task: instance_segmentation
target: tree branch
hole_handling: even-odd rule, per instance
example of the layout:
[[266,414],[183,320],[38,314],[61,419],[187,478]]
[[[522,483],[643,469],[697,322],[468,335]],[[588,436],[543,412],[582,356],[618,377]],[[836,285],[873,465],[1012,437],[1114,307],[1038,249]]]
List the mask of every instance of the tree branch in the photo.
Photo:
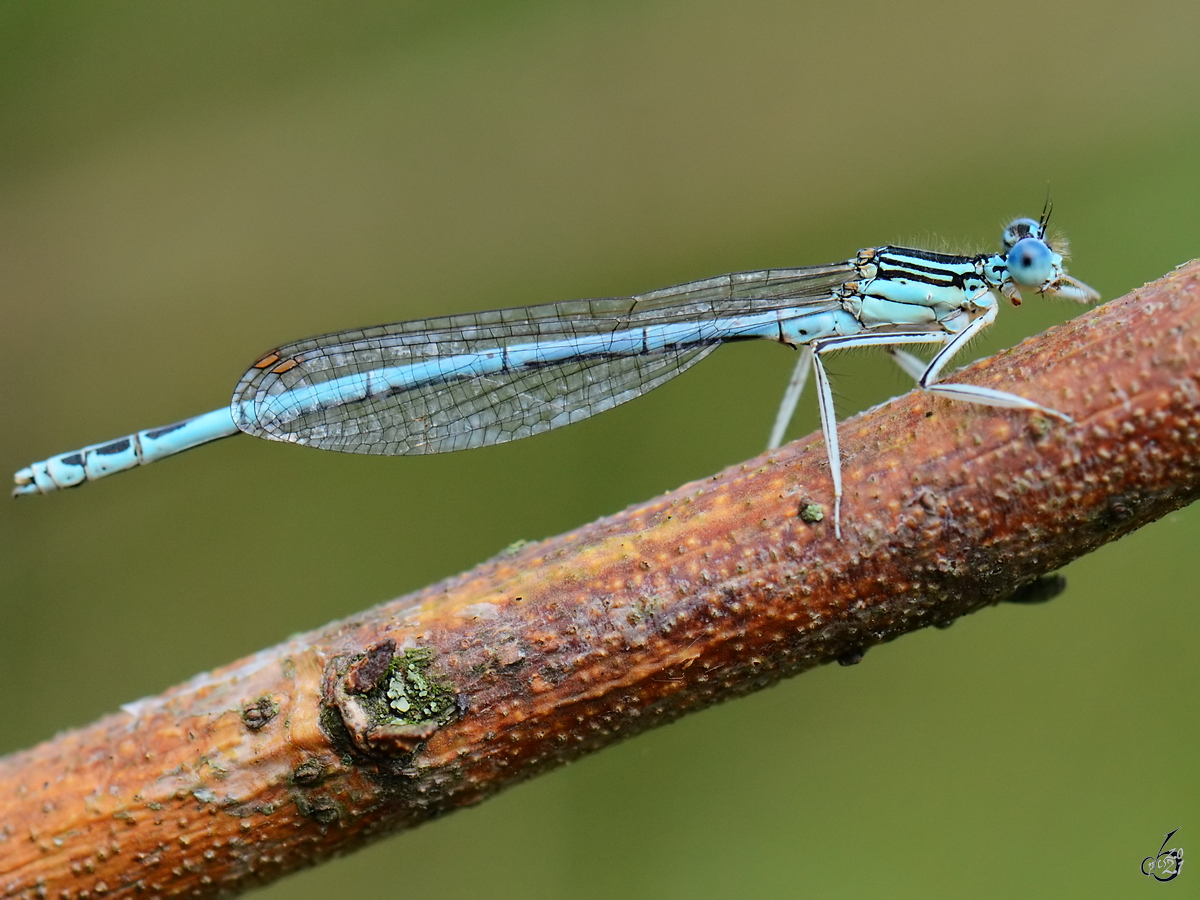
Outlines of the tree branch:
[[833,539],[824,444],[814,436],[563,536],[514,549],[462,575],[271,648],[0,761],[0,897],[212,895],[246,888],[491,795],[499,789],[655,725],[829,661],[856,662],[869,647],[929,624],[942,625],[1014,593],[1033,600],[1050,582],[1040,576],[1195,499],[1200,488],[1200,263],[1191,262],[1153,284],[964,371],[955,379],[1015,391],[1071,414],[1075,425],[913,393],[848,421],[841,427],[845,476],[844,541]]

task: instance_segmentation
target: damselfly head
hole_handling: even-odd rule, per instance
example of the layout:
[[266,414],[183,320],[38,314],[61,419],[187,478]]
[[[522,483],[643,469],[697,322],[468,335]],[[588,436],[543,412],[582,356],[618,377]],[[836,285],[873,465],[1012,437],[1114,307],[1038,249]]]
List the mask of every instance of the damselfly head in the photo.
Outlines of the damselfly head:
[[[1024,287],[1033,289],[1043,296],[1059,297],[1081,303],[1093,303],[1099,300],[1099,294],[1090,287],[1067,275],[1063,267],[1063,257],[1050,246],[1040,235],[1029,234],[1018,239],[1007,251],[1006,260],[1009,278],[1013,289],[1004,293],[1015,303],[1019,303],[1019,288]],[[1010,230],[1015,237],[1020,226],[1030,223],[1042,232],[1042,224],[1026,220],[1016,220],[1005,232],[1005,244],[1009,240]]]

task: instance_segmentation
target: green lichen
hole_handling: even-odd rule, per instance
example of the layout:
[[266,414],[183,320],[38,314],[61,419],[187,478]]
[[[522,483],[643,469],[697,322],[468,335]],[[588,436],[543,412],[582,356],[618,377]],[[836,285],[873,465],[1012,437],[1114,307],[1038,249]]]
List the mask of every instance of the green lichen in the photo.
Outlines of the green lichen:
[[822,521],[824,517],[824,511],[822,505],[815,503],[807,503],[801,506],[799,513],[799,518],[803,521],[810,524]]
[[435,653],[431,650],[418,648],[409,650],[395,658],[376,688],[362,697],[363,704],[374,723],[380,725],[421,725],[433,722],[444,724],[453,717],[456,707],[456,695],[453,689],[430,672]]
[[385,695],[397,721],[404,724],[422,724],[428,722],[439,722],[454,712],[455,696],[453,691],[438,683],[428,672],[433,656],[432,652],[409,650],[403,658],[394,662],[386,687]]

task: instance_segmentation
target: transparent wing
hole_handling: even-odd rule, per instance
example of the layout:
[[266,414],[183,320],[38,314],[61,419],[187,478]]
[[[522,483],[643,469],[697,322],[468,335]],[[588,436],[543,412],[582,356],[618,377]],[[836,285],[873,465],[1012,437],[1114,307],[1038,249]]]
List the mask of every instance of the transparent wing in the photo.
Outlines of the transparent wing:
[[[712,333],[651,352],[586,352],[480,373],[475,355],[533,346],[569,347],[577,339],[584,348],[588,337],[795,307],[816,311],[837,306],[834,290],[854,276],[851,261],[828,266],[735,273],[630,297],[583,300],[434,318],[324,335],[285,346],[264,356],[239,382],[230,405],[241,430],[260,437],[347,452],[392,455],[435,453],[500,443],[572,423],[630,400],[674,377],[737,334]],[[342,386],[384,371],[412,371],[425,362],[438,367],[439,378],[391,384],[385,394],[345,397]],[[288,398],[319,395],[334,398],[304,407]]]

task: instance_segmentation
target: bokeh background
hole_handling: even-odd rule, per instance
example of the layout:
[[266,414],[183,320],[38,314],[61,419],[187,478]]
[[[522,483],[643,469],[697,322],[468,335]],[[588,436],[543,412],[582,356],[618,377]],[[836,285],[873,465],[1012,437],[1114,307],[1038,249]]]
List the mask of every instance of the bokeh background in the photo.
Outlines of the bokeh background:
[[[1070,271],[1113,298],[1200,254],[1200,5],[1191,0],[1072,2],[547,2],[543,0],[322,3],[283,2],[0,4],[0,458],[5,468],[222,406],[245,366],[274,344],[326,331],[466,310],[640,291],[731,270],[827,262],[884,241],[966,250],[991,248],[1010,216],[1039,213],[1048,186],[1075,249]],[[1173,827],[1186,854],[1200,852],[1198,510],[1189,508],[1068,567],[1068,593],[1040,608],[1003,607],[872,650],[858,668],[826,668],[630,741],[445,819],[262,890],[259,897],[390,896],[564,898],[1133,896],[1154,889],[1137,869]],[[70,493],[0,505],[0,753],[30,745],[202,671],[471,566],[517,540],[552,535],[761,452],[793,355],[777,345],[731,346],[653,395],[574,427],[515,444],[441,457],[385,459],[332,454],[238,438]],[[872,354],[843,354],[832,363],[843,415],[907,390],[902,374]],[[1006,311],[974,353],[989,353],[1079,312],[1036,300]],[[818,424],[810,395],[793,436]]]

